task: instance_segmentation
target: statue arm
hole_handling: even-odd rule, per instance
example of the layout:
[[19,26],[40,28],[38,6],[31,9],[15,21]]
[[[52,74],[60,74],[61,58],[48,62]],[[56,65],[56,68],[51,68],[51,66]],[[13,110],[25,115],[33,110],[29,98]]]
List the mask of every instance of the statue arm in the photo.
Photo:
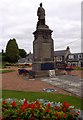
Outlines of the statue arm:
[[40,16],[40,8],[38,8],[37,12],[37,16]]

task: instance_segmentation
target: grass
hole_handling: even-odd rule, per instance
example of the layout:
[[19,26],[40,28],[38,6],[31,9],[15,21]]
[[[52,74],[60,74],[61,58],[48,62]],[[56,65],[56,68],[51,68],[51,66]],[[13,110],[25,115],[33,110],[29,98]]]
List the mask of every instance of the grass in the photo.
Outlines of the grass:
[[14,70],[0,70],[0,73],[6,73],[16,71]]
[[83,106],[81,106],[82,104],[83,99],[75,96],[71,96],[59,94],[52,93],[40,92],[25,92],[21,91],[7,90],[2,90],[2,98],[6,99],[7,98],[11,98],[24,99],[24,98],[30,101],[34,101],[38,99],[39,98],[51,101],[58,102],[64,102],[65,101],[71,104],[72,105],[73,105],[77,108],[79,108],[83,110]]
[[77,67],[79,68],[74,68],[74,70],[83,70],[83,66],[82,68]]

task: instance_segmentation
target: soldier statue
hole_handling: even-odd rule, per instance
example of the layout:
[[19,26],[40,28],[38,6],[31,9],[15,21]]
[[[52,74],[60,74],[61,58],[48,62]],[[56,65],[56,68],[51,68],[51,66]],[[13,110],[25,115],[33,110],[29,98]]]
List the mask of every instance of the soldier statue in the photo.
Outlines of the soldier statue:
[[37,27],[40,25],[45,25],[45,11],[43,7],[42,8],[42,3],[40,3],[40,7],[38,7],[37,14],[38,18]]

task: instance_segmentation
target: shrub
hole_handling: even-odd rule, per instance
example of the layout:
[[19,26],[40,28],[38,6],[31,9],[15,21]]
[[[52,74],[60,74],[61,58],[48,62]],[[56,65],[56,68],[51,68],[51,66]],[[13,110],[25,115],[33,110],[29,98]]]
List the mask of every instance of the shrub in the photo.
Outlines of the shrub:
[[51,102],[41,99],[39,99],[34,102],[30,102],[25,99],[23,100],[12,99],[8,98],[10,99],[2,100],[2,118],[3,116],[2,120],[76,120],[80,114],[80,110],[74,108],[74,106],[72,106],[68,103],[67,102],[59,103],[61,102],[55,103],[57,102]]

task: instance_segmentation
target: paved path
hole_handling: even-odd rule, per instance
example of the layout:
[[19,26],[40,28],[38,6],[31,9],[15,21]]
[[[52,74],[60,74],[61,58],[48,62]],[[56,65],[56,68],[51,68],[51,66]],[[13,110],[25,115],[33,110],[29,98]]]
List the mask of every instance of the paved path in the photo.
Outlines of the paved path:
[[[2,82],[2,89],[8,90],[12,90],[27,91],[43,91],[44,88],[50,88],[57,89],[56,93],[65,94],[70,95],[70,93],[65,91],[66,90],[61,89],[56,86],[50,84],[40,80],[41,79],[28,79],[28,77],[27,76],[23,76],[18,74],[17,69],[16,71],[2,74],[2,81],[0,78],[0,82]],[[1,77],[1,73],[0,75]]]
[[[5,73],[2,75],[2,81],[1,80],[0,78],[0,83],[2,82],[2,87],[1,85],[0,88],[1,90],[1,86],[3,90],[4,89],[14,90],[29,91],[41,91],[45,88],[52,88],[56,89],[56,93],[67,94],[69,94],[69,96],[71,92],[72,93],[78,96],[79,96],[83,97],[83,94],[81,94],[83,89],[82,84],[83,86],[83,79],[81,79],[78,77],[74,75],[75,76],[71,75],[64,75],[56,76],[52,78],[51,77],[45,78],[38,78],[38,79],[36,78],[31,80],[24,76],[19,75],[17,69],[18,71],[18,68],[14,67],[16,68],[11,68],[9,69],[14,69],[16,70],[15,72]],[[1,78],[1,73],[0,76]],[[66,92],[67,91],[69,92]]]
[[83,83],[83,79],[80,79],[79,77],[71,75],[59,75],[61,76],[56,76],[52,78],[41,78],[41,80],[51,84],[58,87],[70,92],[78,96],[83,97],[82,92],[83,88],[82,90],[83,86],[82,88]]

